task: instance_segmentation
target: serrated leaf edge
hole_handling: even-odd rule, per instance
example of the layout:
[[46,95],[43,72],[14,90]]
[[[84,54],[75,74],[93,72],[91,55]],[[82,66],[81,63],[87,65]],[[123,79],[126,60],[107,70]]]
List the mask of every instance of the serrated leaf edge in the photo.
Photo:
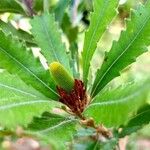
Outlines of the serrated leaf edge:
[[[101,78],[102,79],[99,79],[98,83],[96,85],[96,87],[95,85],[92,91],[91,95],[93,95],[96,90],[96,89],[98,85],[103,79],[108,72],[112,67],[120,58],[128,49],[136,39],[139,35],[145,26],[146,23],[147,25],[147,23],[150,19],[150,15],[147,19],[146,17],[146,20],[142,27],[141,28],[137,33],[136,36],[132,39],[132,43],[131,41],[126,48],[120,55],[120,57],[119,55],[117,59],[115,59],[115,60],[106,71]],[[136,58],[133,58],[132,61],[133,62],[128,65],[128,66],[136,61]],[[121,36],[122,33],[126,31],[121,31],[123,32],[119,35]],[[149,50],[147,49],[146,49],[145,52]],[[120,74],[121,73],[118,73],[118,77]],[[130,21],[132,21],[131,18]],[[125,20],[128,21],[130,20]]]
[[39,134],[42,134],[47,133],[51,131],[56,129],[57,128],[58,128],[63,125],[70,123],[72,123],[78,120],[79,119],[69,119],[71,120],[66,120],[59,123],[54,126],[41,131],[38,131]]
[[[56,93],[57,92],[52,89],[47,85],[38,77],[30,70],[25,66],[21,63],[15,58],[8,53],[3,49],[0,47],[0,50],[4,53],[9,57],[15,61],[15,62],[21,66],[26,70],[28,71],[26,72],[28,72],[40,82],[53,93],[56,95],[59,95]],[[20,46],[24,48],[25,50],[26,48],[24,45],[26,44],[23,42],[19,42],[19,39],[15,37],[14,38],[12,34],[10,34],[6,35],[3,31],[0,30],[2,34],[3,34],[7,37],[12,39],[12,42],[17,41],[19,45]],[[34,57],[41,65],[43,67],[40,61],[39,57],[36,57],[36,59],[33,55],[33,59]],[[32,53],[32,51],[30,48],[28,51],[26,50],[28,53]]]

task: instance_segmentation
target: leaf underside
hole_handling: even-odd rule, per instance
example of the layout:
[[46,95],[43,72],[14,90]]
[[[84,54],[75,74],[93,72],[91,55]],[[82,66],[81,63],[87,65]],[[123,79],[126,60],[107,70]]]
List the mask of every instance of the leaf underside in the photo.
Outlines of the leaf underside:
[[33,116],[37,115],[37,116],[41,114],[42,112],[51,110],[57,104],[53,101],[51,101],[43,95],[37,91],[33,88],[25,84],[18,76],[9,74],[10,73],[4,72],[2,73],[0,73],[0,125],[8,128],[12,128],[17,126],[20,125],[25,126],[30,122],[31,122]]
[[95,51],[97,46],[98,41],[99,41],[103,34],[106,30],[107,27],[110,23],[116,14],[116,10],[115,9],[117,8],[118,0],[94,0],[93,3],[93,7],[94,11],[95,12],[91,13],[90,20],[90,24],[89,28],[85,34],[84,44],[82,56],[83,64],[83,80],[86,86],[87,84],[87,79],[89,71],[90,63],[90,62]]
[[120,133],[120,137],[123,137],[132,133],[135,132],[140,129],[145,125],[150,123],[150,116],[149,118],[150,114],[150,105],[147,105],[143,107],[142,110],[141,110],[132,118],[130,120],[126,126],[124,127],[123,128],[122,132]]
[[129,117],[131,117],[133,113],[135,113],[138,108],[144,104],[147,98],[148,93],[150,88],[150,80],[146,80],[146,82],[143,82],[139,84],[131,84],[126,86],[120,87],[116,89],[104,91],[102,92],[97,96],[95,98],[92,102],[85,110],[84,114],[88,117],[93,117],[93,118],[97,123],[101,123],[109,127],[119,126],[120,125],[124,124],[128,121]]
[[0,30],[0,67],[7,70],[9,72],[13,74],[17,74],[26,84],[30,85],[39,91],[52,99],[57,99],[58,97],[56,92],[55,91],[55,86],[51,77],[49,73],[49,71],[45,70],[41,64],[39,58],[34,58],[34,57],[31,50],[27,50],[23,45],[24,44],[20,43],[17,39],[11,38],[13,37],[9,35],[7,36],[2,32]]
[[[76,130],[76,126],[77,120],[64,117],[59,115],[53,114],[51,114],[47,112],[46,112],[44,113],[43,113],[42,117],[35,117],[29,126],[31,133],[35,134],[40,137],[43,138],[41,137],[48,139],[50,142],[53,141],[53,144],[60,149],[66,149],[66,142],[68,142],[73,139],[73,134],[75,134]],[[59,140],[59,144],[58,146],[58,142]]]
[[61,39],[61,35],[59,31],[58,25],[55,21],[55,19],[54,15],[47,13],[45,13],[41,16],[37,16],[32,20],[31,21],[32,29],[31,31],[33,34],[37,43],[41,49],[42,54],[44,55],[47,60],[49,64],[54,61],[60,62],[61,64],[65,66],[65,68],[69,70],[70,71],[69,61],[69,57],[67,56],[66,49]]
[[111,50],[107,53],[106,54],[103,63],[101,67],[97,72],[96,76],[91,93],[92,97],[96,96],[112,79],[120,75],[120,71],[132,63],[135,62],[137,57],[147,51],[147,46],[150,45],[150,2],[148,1],[145,6],[141,5],[138,7],[137,11],[132,11],[131,16],[131,21],[128,21],[126,31],[123,31],[118,42],[115,41],[112,46]]

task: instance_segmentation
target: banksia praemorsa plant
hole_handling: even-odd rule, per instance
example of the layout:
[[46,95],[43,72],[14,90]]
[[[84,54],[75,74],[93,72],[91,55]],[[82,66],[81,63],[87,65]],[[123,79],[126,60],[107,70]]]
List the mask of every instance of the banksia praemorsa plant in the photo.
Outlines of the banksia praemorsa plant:
[[59,101],[68,106],[69,107],[71,112],[78,116],[82,118],[82,115],[81,115],[87,103],[87,95],[86,90],[82,81],[77,79],[73,79],[73,78],[61,64],[57,62],[54,62],[50,64],[50,67],[49,67],[53,78],[56,83],[58,92],[60,97]]
[[[117,17],[118,0],[93,0],[92,12],[85,10],[87,2],[80,2],[82,7],[77,10],[76,3],[70,5],[70,1],[64,0],[60,0],[51,10],[51,5],[48,5],[49,1],[38,1],[26,0],[26,3],[12,0],[11,5],[8,0],[0,0],[0,12],[2,13],[7,11],[20,14],[22,18],[27,17],[30,22],[31,28],[30,32],[26,32],[20,29],[16,29],[12,24],[0,20],[0,69],[3,69],[0,75],[0,134],[2,141],[8,136],[17,138],[22,137],[29,137],[36,138],[42,144],[50,145],[49,149],[56,150],[70,149],[76,150],[81,147],[87,149],[115,150],[119,144],[119,139],[131,134],[150,122],[150,106],[148,102],[150,85],[150,77],[145,78],[137,82],[123,83],[123,85],[115,87],[120,83],[114,84],[115,80],[126,67],[135,62],[137,57],[147,52],[150,44],[150,0],[148,0],[143,4],[139,4],[136,10],[132,10],[130,17],[126,21],[126,27],[121,33],[118,41],[110,42],[104,42],[102,37],[107,34],[107,38],[111,33],[106,32],[112,23]],[[97,42],[101,45],[112,45],[109,51],[103,48],[97,49]],[[93,56],[99,50],[103,51],[104,56],[101,59],[98,55],[93,62]],[[40,49],[39,56],[35,58],[31,50]],[[92,62],[99,64],[99,59],[103,60],[101,65],[96,68]],[[78,14],[78,10],[83,14],[83,17],[76,17]],[[73,7],[72,15],[70,15],[70,9],[65,9],[69,7]],[[78,18],[82,18],[76,26],[74,24]],[[83,34],[82,29],[85,33],[84,40],[82,41]],[[65,44],[62,43],[62,31]],[[18,134],[18,125],[22,128]],[[78,49],[83,44],[82,51]],[[70,16],[73,16],[73,25]],[[7,19],[13,18],[13,14],[12,16]]]

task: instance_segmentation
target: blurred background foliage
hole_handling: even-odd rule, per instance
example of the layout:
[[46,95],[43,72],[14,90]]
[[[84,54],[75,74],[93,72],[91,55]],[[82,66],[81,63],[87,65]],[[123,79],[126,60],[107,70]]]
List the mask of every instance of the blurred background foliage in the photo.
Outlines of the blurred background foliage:
[[[28,47],[32,47],[33,51],[36,56],[40,55],[42,62],[44,66],[44,58],[40,54],[40,50],[37,48],[33,38],[30,32],[31,27],[30,24],[30,19],[35,15],[39,15],[45,11],[53,12],[57,21],[58,22],[63,34],[62,38],[65,43],[67,47],[67,51],[70,52],[70,57],[73,58],[71,63],[74,63],[77,59],[77,64],[74,65],[78,71],[78,65],[82,63],[80,58],[83,44],[84,33],[88,27],[90,23],[89,17],[92,10],[92,0],[0,0],[0,28],[7,34],[11,33],[15,36],[19,37],[20,41],[24,41]],[[105,51],[109,51],[113,41],[118,39],[121,31],[126,29],[126,25],[125,20],[130,18],[130,13],[131,9],[136,9],[139,3],[145,3],[145,0],[120,0],[118,10],[118,14],[111,24],[98,44],[98,47],[91,64],[92,64],[92,68],[90,71],[91,77],[94,75],[97,68],[101,63],[103,59]],[[112,86],[116,86],[120,84],[143,78],[146,78],[146,76],[150,75],[150,51],[149,51],[138,58],[136,63],[133,64],[122,71],[122,76],[114,80],[110,83]],[[150,149],[150,125],[144,128],[128,138],[127,150],[146,150]],[[80,76],[77,73],[76,77]],[[149,98],[150,101],[150,95]]]

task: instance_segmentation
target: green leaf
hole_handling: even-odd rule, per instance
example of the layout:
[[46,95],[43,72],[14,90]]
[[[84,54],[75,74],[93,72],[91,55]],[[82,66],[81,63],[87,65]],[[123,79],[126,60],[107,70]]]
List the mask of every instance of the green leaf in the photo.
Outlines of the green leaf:
[[54,101],[51,101],[43,95],[37,91],[33,88],[25,84],[18,76],[14,75],[10,75],[9,73],[5,72],[1,73],[0,74],[0,125],[5,127],[12,128],[13,128],[19,125],[25,126],[30,122],[31,122],[33,116],[37,116],[41,114],[42,112],[47,111],[48,111],[53,108],[56,104],[56,101],[54,104]]
[[100,147],[99,145],[100,149],[101,150],[112,150],[116,149],[116,147],[118,143],[118,139],[116,138],[111,138],[111,139],[105,142],[100,143]]
[[91,128],[81,128],[83,129],[78,129],[78,132],[75,137],[73,143],[72,141],[73,145],[73,150],[82,150],[80,149],[85,150],[114,150],[115,146],[117,145],[118,139],[118,133],[114,132],[113,133],[113,138],[109,139],[108,139],[105,141],[96,141],[96,139],[94,140],[91,138],[89,137],[93,137],[97,134],[96,133],[95,129]]
[[28,128],[33,131],[38,131],[46,129],[52,127],[56,124],[61,123],[63,120],[64,122],[64,117],[59,115],[50,113],[48,112],[44,112],[42,115],[42,117],[34,117],[32,122],[29,124]]
[[19,38],[19,40],[23,41],[23,40],[28,44],[30,44],[35,45],[35,41],[33,40],[33,36],[30,34],[26,32],[21,29],[17,29],[14,27],[13,26],[10,22],[6,23],[1,20],[0,21],[0,27],[5,34],[10,34],[10,33],[14,36]]
[[87,107],[84,112],[85,116],[89,117],[93,117],[93,118],[96,122],[97,123],[101,123],[109,127],[113,127],[121,125],[126,123],[133,114],[134,113],[136,112],[139,107],[145,103],[150,87],[150,80],[146,80],[145,82],[127,85],[116,89],[110,90],[105,90],[102,92],[97,96],[95,98],[92,103],[88,106]]
[[53,90],[56,88],[48,71],[43,68],[39,60],[39,58],[34,58],[31,50],[26,50],[22,43],[21,43],[17,40],[12,38],[11,36],[7,36],[2,32],[0,30],[0,67],[5,69],[9,72],[13,74],[17,74],[23,81],[29,85],[30,85],[36,89],[52,99],[56,99],[58,98],[57,93]]
[[93,3],[94,11],[91,15],[90,24],[88,31],[85,34],[84,44],[82,56],[83,66],[83,79],[86,86],[87,82],[87,79],[89,71],[90,63],[91,60],[97,46],[98,41],[99,41],[103,34],[106,30],[107,26],[109,25],[113,18],[116,14],[116,10],[115,10],[117,6],[118,2],[118,0],[112,0],[114,1],[106,0],[94,0]]
[[85,143],[75,143],[73,147],[73,150],[82,150],[80,149],[85,150],[101,150],[99,146],[99,142],[94,141],[87,139],[85,139],[87,140],[83,142]]
[[132,133],[135,132],[140,129],[145,125],[150,123],[150,105],[146,105],[146,106],[141,109],[143,110],[141,110],[132,118],[130,120],[126,126],[124,127],[123,128],[123,129],[120,134],[120,137],[123,137]]
[[105,85],[109,83],[112,79],[120,75],[119,72],[126,67],[132,63],[135,62],[137,57],[147,51],[147,46],[150,45],[150,2],[148,1],[145,6],[141,5],[138,7],[137,11],[132,11],[131,19],[132,20],[127,22],[127,27],[126,31],[123,31],[118,42],[114,42],[111,49],[109,53],[107,53],[104,59],[101,69],[97,71],[96,79],[95,79],[91,93],[92,97],[96,96],[99,92],[101,90],[105,87]]
[[0,0],[0,12],[3,12],[1,13],[6,12],[21,13],[25,14],[23,9],[22,8],[16,1],[17,0]]
[[52,15],[48,13],[45,13],[41,16],[37,16],[32,20],[31,21],[32,28],[31,32],[32,32],[38,45],[39,45],[42,50],[43,51],[41,51],[47,60],[49,64],[54,61],[56,61],[60,62],[63,66],[70,71],[69,60],[68,56],[67,56],[65,47],[61,40],[61,35],[60,35],[58,26],[55,21],[55,17]]
[[68,39],[70,44],[76,42],[78,34],[78,28],[76,25],[74,28],[71,22],[71,20],[68,14],[66,13],[65,12],[63,19],[61,26],[61,27],[63,31],[66,35]]
[[75,78],[79,78],[80,74],[79,76],[79,55],[77,42],[78,32],[78,28],[77,26],[73,27],[71,22],[70,18],[67,13],[65,13],[63,19],[61,26],[62,29],[64,33],[67,37],[70,45],[69,46],[71,60],[70,58],[70,65],[73,71],[73,74]]
[[[117,144],[118,140],[119,139],[113,138],[112,139],[104,141],[105,142],[99,141],[97,141],[86,139],[87,140],[83,139],[83,143],[75,143],[74,148],[74,150],[82,150],[80,149],[85,150],[114,150]],[[81,142],[80,140],[79,142]]]
[[[58,149],[66,148],[66,143],[72,140],[74,133],[75,135],[76,130],[76,126],[77,120],[75,119],[67,118],[59,115],[47,113],[44,113],[40,118],[38,117],[34,118],[34,119],[30,125],[29,124],[29,128],[31,132],[32,133],[42,138],[42,137],[54,142],[54,145],[58,146]],[[58,144],[59,141],[59,146]]]
[[62,0],[58,2],[56,7],[55,10],[55,17],[57,21],[61,24],[62,22],[63,17],[65,13],[65,11],[67,7],[70,3],[70,0],[65,1],[67,0]]
[[[44,4],[45,5],[43,0],[33,0],[33,10],[35,10],[37,12],[43,12],[44,10],[44,6],[45,8]],[[55,0],[54,1],[52,0],[46,0],[48,4],[47,8],[50,10],[52,9],[53,5],[55,5]]]

